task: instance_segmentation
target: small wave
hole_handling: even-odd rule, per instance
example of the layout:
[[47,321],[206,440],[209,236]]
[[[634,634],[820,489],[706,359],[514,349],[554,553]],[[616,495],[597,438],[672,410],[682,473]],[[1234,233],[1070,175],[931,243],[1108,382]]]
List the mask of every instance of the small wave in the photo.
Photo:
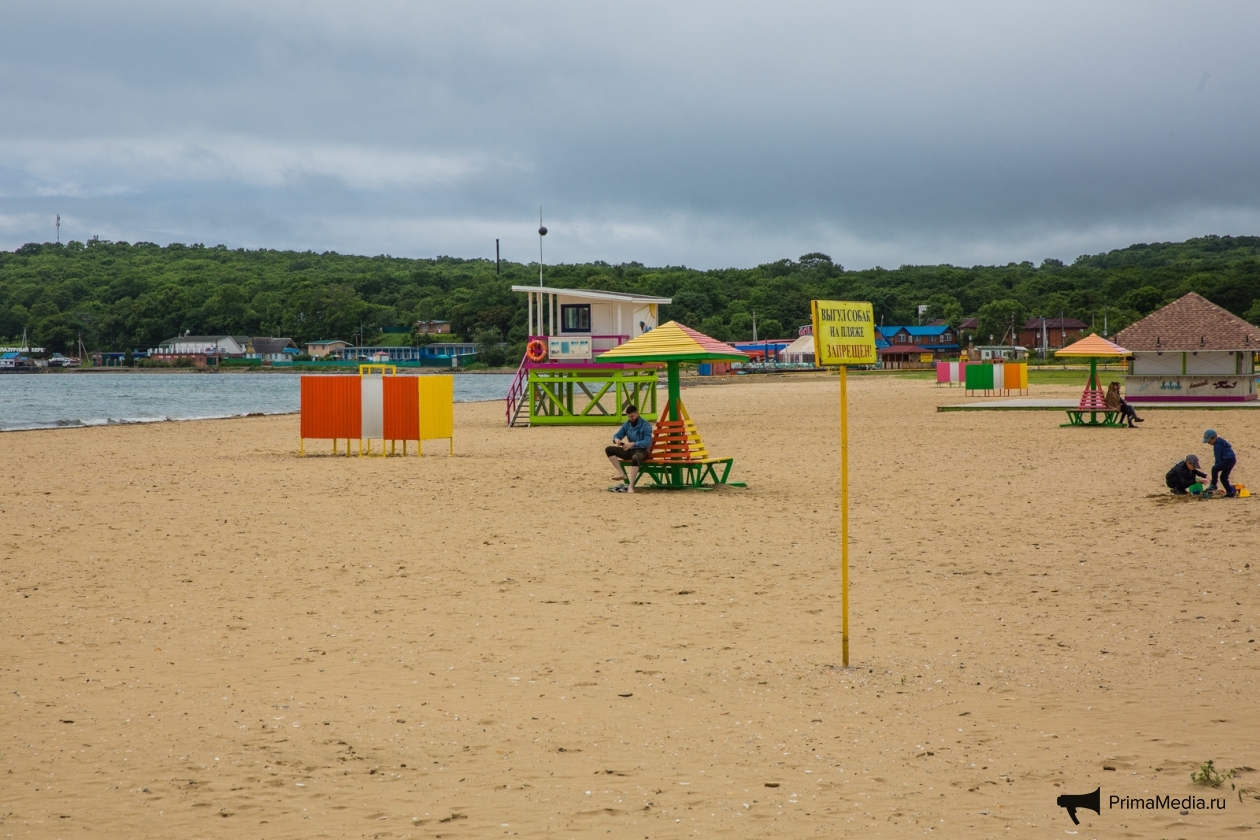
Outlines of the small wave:
[[162,416],[109,418],[65,419],[0,426],[0,432],[56,429],[145,424],[168,422],[188,422],[195,421],[291,415],[300,412],[281,410],[279,411],[223,413],[183,416]]

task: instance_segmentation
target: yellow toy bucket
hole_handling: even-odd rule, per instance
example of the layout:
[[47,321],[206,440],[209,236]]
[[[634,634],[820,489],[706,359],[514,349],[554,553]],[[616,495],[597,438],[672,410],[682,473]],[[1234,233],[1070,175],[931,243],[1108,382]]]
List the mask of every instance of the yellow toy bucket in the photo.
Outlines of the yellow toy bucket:
[[1245,498],[1251,495],[1250,491],[1246,487],[1246,486],[1240,483],[1235,483],[1234,485],[1237,497],[1241,498]]

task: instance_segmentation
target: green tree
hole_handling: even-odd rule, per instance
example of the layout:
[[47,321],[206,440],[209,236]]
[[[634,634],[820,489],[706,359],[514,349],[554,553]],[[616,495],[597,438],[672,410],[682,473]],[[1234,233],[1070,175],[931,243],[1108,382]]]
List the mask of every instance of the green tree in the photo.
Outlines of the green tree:
[[1163,305],[1165,301],[1164,292],[1153,286],[1147,285],[1126,294],[1123,300],[1126,307],[1137,311],[1143,314],[1148,314]]
[[216,289],[203,307],[202,319],[208,334],[241,334],[257,325],[247,324],[247,299],[245,290],[237,284],[225,284]]
[[770,318],[763,321],[759,321],[757,332],[759,339],[776,339],[785,337],[784,327],[778,319]]
[[727,329],[728,340],[735,341],[746,341],[752,339],[753,325],[753,318],[747,311],[736,312],[731,316]]
[[60,313],[41,319],[37,324],[31,337],[39,345],[51,351],[66,353],[72,352],[77,345],[78,330],[77,326],[69,315]]
[[977,343],[1010,343],[1012,329],[1017,337],[1025,318],[1023,305],[1017,300],[1006,298],[988,303],[981,307],[978,314]]
[[955,332],[964,318],[964,311],[958,300],[951,295],[944,293],[938,293],[929,297],[926,303],[928,308],[926,315],[929,320],[939,319],[945,321]]
[[1254,325],[1260,325],[1260,299],[1256,299],[1243,317],[1248,322]]
[[502,342],[502,335],[493,327],[480,330],[474,336],[474,341],[476,348],[477,360],[491,367],[502,367],[506,361],[506,352]]
[[[527,330],[525,296],[510,292],[510,285],[537,282],[537,265],[506,262],[498,275],[492,260],[451,258],[415,259],[288,251],[229,249],[219,246],[94,241],[65,245],[33,243],[0,254],[0,334],[19,339],[25,327],[37,343],[74,345],[80,332],[91,350],[146,348],[184,331],[288,336],[299,342],[314,339],[352,339],[360,329],[372,336],[382,328],[432,318],[452,321],[456,334],[471,336],[491,328],[513,345],[522,344]],[[1026,316],[1058,317],[1060,313],[1102,326],[1105,311],[1110,332],[1192,289],[1237,315],[1252,315],[1260,294],[1260,237],[1207,236],[1180,242],[1141,244],[1078,258],[1068,266],[1052,260],[993,266],[910,265],[849,271],[819,252],[742,269],[693,270],[683,266],[651,267],[635,262],[556,265],[547,269],[553,285],[643,293],[675,298],[659,314],[720,335],[719,322],[725,324],[727,340],[750,340],[753,311],[762,337],[779,337],[808,322],[810,299],[870,300],[879,323],[915,323],[915,304],[927,302],[930,314],[955,325],[961,311],[987,315],[976,340],[1006,334],[1013,306],[1017,327]]]
[[707,318],[703,321],[698,329],[703,333],[719,340],[724,341],[728,340],[728,333],[727,326],[720,316],[715,315]]

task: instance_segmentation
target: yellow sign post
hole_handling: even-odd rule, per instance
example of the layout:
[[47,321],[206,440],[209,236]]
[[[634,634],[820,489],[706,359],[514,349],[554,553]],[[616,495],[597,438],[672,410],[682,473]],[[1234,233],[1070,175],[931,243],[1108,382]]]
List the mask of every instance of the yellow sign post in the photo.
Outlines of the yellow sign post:
[[848,538],[848,445],[847,410],[847,366],[853,364],[872,364],[876,363],[873,307],[870,302],[815,301],[811,305],[816,364],[820,366],[838,366],[840,378],[840,472],[842,623],[842,666],[849,667],[849,561]]

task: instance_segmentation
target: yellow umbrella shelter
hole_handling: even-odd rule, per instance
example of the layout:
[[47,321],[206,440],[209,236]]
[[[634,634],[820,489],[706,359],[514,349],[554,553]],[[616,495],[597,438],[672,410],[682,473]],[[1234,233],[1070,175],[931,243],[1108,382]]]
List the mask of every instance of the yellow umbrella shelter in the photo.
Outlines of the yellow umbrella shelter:
[[[680,398],[679,365],[684,362],[719,361],[746,361],[750,356],[729,345],[676,322],[671,321],[600,355],[597,360],[602,363],[664,363],[667,368],[668,396],[666,408],[654,432],[651,460],[643,467],[658,485],[671,487],[700,486],[707,472],[717,483],[725,483],[731,459],[711,459],[687,413]],[[726,464],[721,478],[712,468],[718,464]]]
[[[1090,358],[1090,376],[1077,409],[1068,411],[1070,421],[1067,425],[1118,426],[1122,424],[1117,412],[1108,410],[1105,401],[1105,395],[1100,385],[1097,372],[1097,359],[1108,359],[1126,358],[1131,355],[1130,351],[1098,335],[1091,335],[1055,352],[1056,357],[1073,358]],[[1083,419],[1083,415],[1087,411],[1091,417],[1087,423]],[[1103,414],[1103,420],[1099,421],[1097,417],[1098,412]]]

